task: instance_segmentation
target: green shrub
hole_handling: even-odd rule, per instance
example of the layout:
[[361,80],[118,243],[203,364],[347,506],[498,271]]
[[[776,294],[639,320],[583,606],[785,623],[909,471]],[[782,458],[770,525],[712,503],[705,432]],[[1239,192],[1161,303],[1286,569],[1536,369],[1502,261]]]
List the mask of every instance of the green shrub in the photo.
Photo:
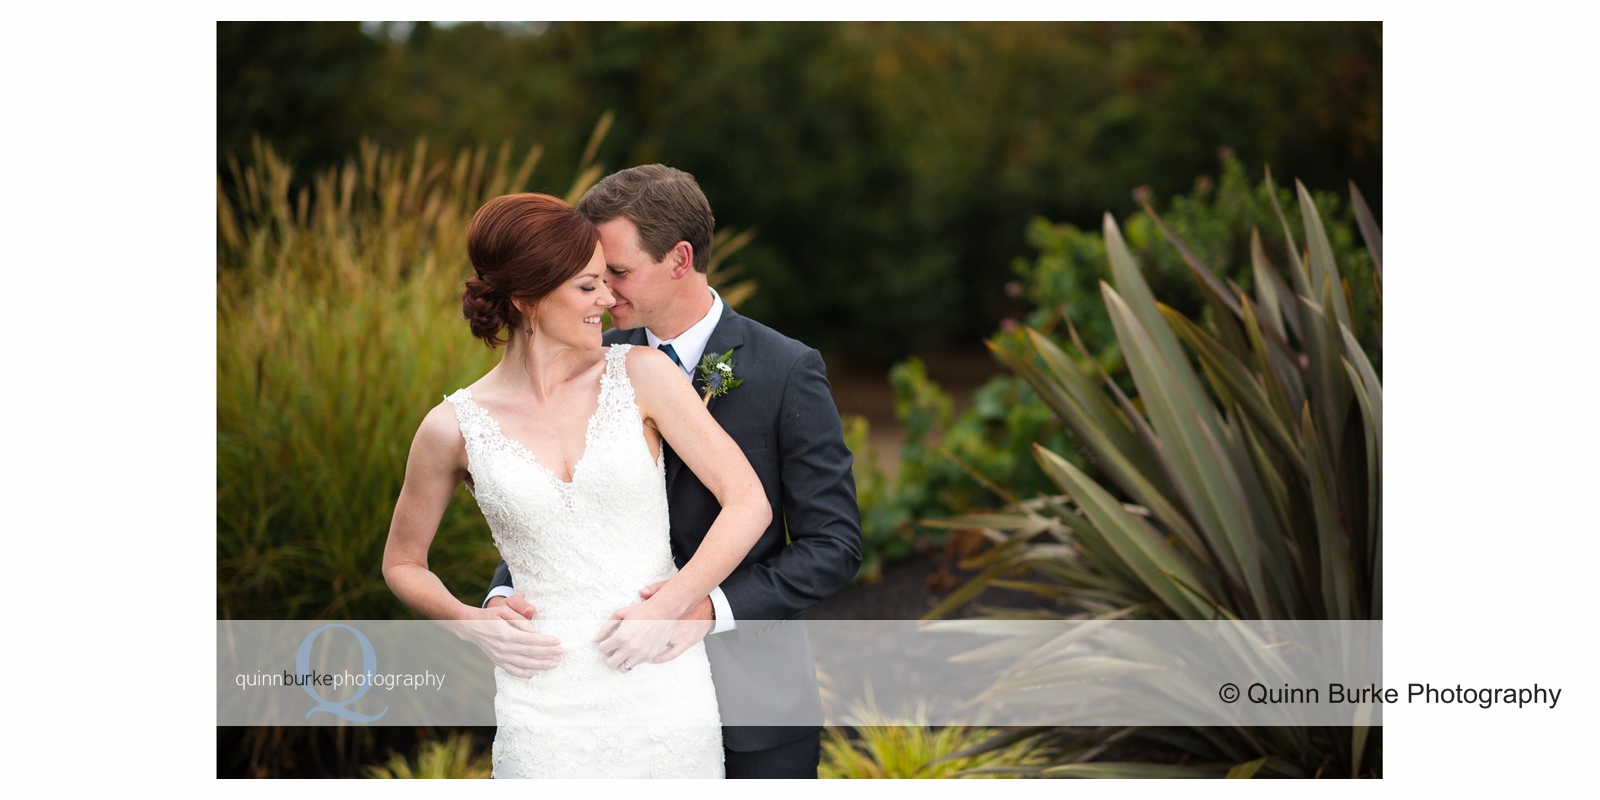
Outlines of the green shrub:
[[[458,288],[470,273],[465,258],[465,227],[480,202],[524,183],[539,154],[536,149],[517,167],[505,149],[491,166],[481,150],[448,162],[430,161],[421,144],[408,158],[368,149],[341,169],[325,172],[291,200],[292,169],[265,147],[257,147],[255,163],[237,170],[240,197],[219,197],[218,344],[218,616],[228,618],[388,618],[409,613],[392,595],[381,577],[381,556],[412,436],[425,412],[451,391],[491,369],[499,354],[474,344],[460,319]],[[498,557],[470,496],[462,488],[441,523],[430,561],[445,583],[465,599],[483,589]]]
[[565,186],[586,142],[578,121],[618,108],[615,130],[600,158],[619,165],[659,160],[695,174],[722,222],[762,226],[762,238],[742,260],[765,287],[752,303],[753,316],[834,356],[896,358],[916,347],[973,342],[992,326],[995,290],[1024,244],[1018,234],[1037,213],[1091,227],[1101,210],[1134,211],[1126,192],[1142,179],[1168,197],[1211,166],[1215,146],[1229,143],[1252,164],[1276,163],[1315,183],[1353,174],[1374,188],[1382,174],[1384,27],[1380,22],[612,22],[393,24],[365,36],[357,22],[223,22],[217,26],[218,151],[245,153],[255,132],[290,150],[299,163],[336,164],[362,135],[401,148],[423,130],[449,153],[484,140],[547,144],[547,186]]
[[392,753],[384,764],[368,766],[362,770],[365,777],[376,779],[482,779],[491,777],[492,767],[487,749],[479,744],[472,735],[465,732],[457,732],[442,741],[428,741],[421,744],[414,760]]
[[[870,553],[878,541],[883,562],[910,555],[920,543],[942,541],[942,530],[919,525],[924,520],[981,511],[1053,491],[1054,483],[1032,454],[1037,443],[1093,476],[1102,476],[1094,454],[1024,380],[1014,375],[997,376],[975,391],[969,408],[955,415],[951,398],[929,379],[921,360],[911,359],[890,369],[898,416],[908,435],[900,454],[900,471],[888,487],[861,501],[864,533]],[[1162,224],[1223,281],[1253,292],[1256,277],[1250,256],[1252,230],[1259,233],[1263,253],[1285,254],[1285,233],[1302,241],[1303,222],[1297,217],[1280,218],[1273,209],[1293,202],[1290,191],[1251,184],[1240,161],[1224,150],[1217,179],[1201,175],[1190,194],[1172,197],[1165,212],[1157,212],[1146,191],[1137,193],[1147,210],[1131,215],[1124,229],[1125,241],[1152,291],[1163,303],[1192,318],[1210,319],[1210,311],[1182,256],[1161,231]],[[1033,349],[1025,329],[1082,342],[1069,354],[1079,365],[1113,374],[1123,392],[1132,392],[1120,348],[1097,286],[1108,275],[1106,249],[1099,233],[1037,219],[1028,227],[1027,240],[1039,253],[1032,261],[1016,260],[1013,292],[1032,307],[1016,325],[995,333],[987,343],[996,355],[1025,359]],[[1381,332],[1372,258],[1360,245],[1352,210],[1334,194],[1318,193],[1312,197],[1326,222],[1328,241],[1351,298],[1357,337],[1381,372]]]
[[[447,394],[487,373],[501,356],[470,337],[460,311],[460,289],[469,274],[464,235],[473,213],[485,200],[528,187],[541,153],[537,147],[518,160],[504,147],[491,159],[483,148],[437,160],[421,142],[408,156],[367,148],[344,166],[315,175],[296,193],[292,168],[258,143],[252,164],[231,166],[238,194],[218,196],[218,618],[390,618],[411,613],[392,596],[381,576],[381,557],[412,437],[426,412]],[[461,487],[442,520],[430,554],[430,566],[464,602],[479,601],[498,558],[481,515],[467,491]],[[753,283],[729,284],[730,270],[713,268],[713,279],[731,304],[749,296]],[[714,242],[713,265],[718,265],[752,236],[721,231]],[[566,199],[575,200],[602,172],[586,161]]]
[[[1207,310],[1203,324],[1160,302],[1109,214],[1103,233],[1113,283],[1099,287],[1124,359],[1131,393],[1086,358],[1081,342],[1062,342],[1030,329],[1027,355],[996,351],[1047,402],[1098,463],[1098,479],[1042,445],[1034,453],[1059,493],[1021,500],[1002,513],[942,523],[988,528],[996,545],[979,559],[985,569],[955,600],[963,602],[997,581],[1074,601],[1088,618],[1227,619],[1381,619],[1382,389],[1379,372],[1354,331],[1376,329],[1376,321],[1360,320],[1312,195],[1296,187],[1306,249],[1290,243],[1285,280],[1272,265],[1252,231],[1251,268],[1257,280],[1251,293],[1225,283],[1198,262],[1187,265]],[[1254,728],[1106,731],[1195,766],[1059,763],[1044,775],[1160,774],[1375,775],[1380,771],[1380,733],[1364,725],[1350,728]],[[1355,206],[1371,250],[1376,292],[1381,288],[1381,234],[1356,193]],[[1019,661],[1005,680],[1015,681],[1048,660],[1038,651]],[[1049,663],[1056,680],[1072,680],[1075,661],[1071,657]],[[1120,653],[1132,668],[1144,668],[1139,655]],[[1174,235],[1175,248],[1194,252]],[[949,602],[929,615],[950,611]]]
[[[1148,188],[1134,191],[1144,211],[1131,214],[1120,230],[1151,290],[1166,305],[1194,318],[1206,315],[1204,297],[1181,253],[1162,230],[1162,226],[1218,278],[1252,292],[1256,275],[1250,256],[1252,235],[1258,235],[1264,253],[1285,254],[1288,236],[1304,242],[1303,222],[1295,216],[1280,218],[1273,209],[1291,206],[1295,199],[1290,190],[1251,183],[1244,166],[1230,151],[1221,152],[1219,177],[1200,176],[1189,194],[1173,196],[1164,212],[1155,211]],[[1014,263],[1018,293],[1033,306],[1022,325],[1049,332],[1059,330],[1069,318],[1087,352],[1094,355],[1112,372],[1120,365],[1120,349],[1098,287],[1107,276],[1107,251],[1100,233],[1035,218],[1026,232],[1027,242],[1040,253],[1032,262],[1019,259]],[[1353,299],[1358,339],[1367,350],[1379,350],[1378,300],[1371,255],[1362,248],[1352,210],[1335,193],[1317,192],[1311,196],[1321,215],[1333,257],[1343,268],[1342,276]],[[1006,339],[1015,343],[1012,352],[1025,352],[1025,343],[1015,335]]]
[[853,779],[927,779],[977,777],[1013,777],[1034,771],[1049,764],[1049,754],[1031,733],[1002,733],[988,728],[960,726],[930,727],[921,709],[909,719],[891,719],[870,705],[855,710],[850,728],[830,727],[824,731],[818,777]]
[[[217,351],[217,570],[219,619],[390,619],[412,615],[382,580],[381,558],[412,437],[426,412],[447,394],[486,373],[501,356],[471,338],[460,313],[460,292],[469,273],[464,234],[474,212],[488,198],[533,187],[539,147],[516,159],[507,147],[492,156],[482,148],[439,159],[421,141],[411,153],[395,155],[368,145],[341,167],[302,177],[260,142],[247,163],[230,162],[231,192],[218,180]],[[315,761],[329,772],[350,773],[373,742],[372,729],[260,728],[243,735],[229,770],[272,775],[289,762]],[[480,511],[462,487],[442,519],[430,553],[430,567],[463,603],[479,603],[499,558]],[[751,232],[719,231],[714,241],[712,280],[731,304],[749,295],[754,283],[728,284],[732,271],[716,267],[751,238]],[[590,148],[566,197],[573,201],[602,174]],[[592,139],[597,143],[607,124],[603,118]],[[219,730],[219,742],[241,737]]]

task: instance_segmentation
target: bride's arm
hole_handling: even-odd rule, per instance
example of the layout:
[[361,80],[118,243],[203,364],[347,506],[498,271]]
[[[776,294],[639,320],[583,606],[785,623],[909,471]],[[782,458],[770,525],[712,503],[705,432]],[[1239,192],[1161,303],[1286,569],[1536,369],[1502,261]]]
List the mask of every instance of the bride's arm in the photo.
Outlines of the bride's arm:
[[772,521],[772,511],[758,477],[736,442],[716,423],[679,367],[653,348],[636,348],[629,353],[628,368],[640,398],[638,402],[648,424],[660,432],[673,451],[715,497],[722,508],[701,544],[682,570],[652,595],[649,602],[658,603],[677,619],[705,597],[737,567]]
[[465,622],[447,625],[457,636],[477,644],[495,663],[512,674],[524,677],[559,664],[561,650],[556,638],[535,632],[532,622],[504,605],[484,609],[459,602],[428,567],[428,551],[456,486],[467,476],[464,444],[451,406],[445,402],[428,413],[414,438],[408,459],[403,486],[393,516],[383,558],[382,571],[388,586],[402,602],[427,619]]
[[715,496],[722,509],[693,556],[675,576],[655,590],[645,602],[619,610],[595,637],[610,666],[635,665],[661,655],[671,632],[671,625],[649,624],[620,628],[622,621],[676,621],[697,605],[737,567],[770,523],[772,511],[756,473],[736,443],[711,416],[682,371],[662,353],[651,348],[634,347],[627,355],[627,368],[645,423],[657,430],[703,485]]
[[382,571],[388,585],[399,599],[423,617],[436,620],[468,619],[470,608],[456,599],[428,567],[428,551],[455,488],[466,476],[464,443],[448,403],[443,403],[431,410],[422,423],[413,441],[407,461],[404,481],[394,512],[383,558]]

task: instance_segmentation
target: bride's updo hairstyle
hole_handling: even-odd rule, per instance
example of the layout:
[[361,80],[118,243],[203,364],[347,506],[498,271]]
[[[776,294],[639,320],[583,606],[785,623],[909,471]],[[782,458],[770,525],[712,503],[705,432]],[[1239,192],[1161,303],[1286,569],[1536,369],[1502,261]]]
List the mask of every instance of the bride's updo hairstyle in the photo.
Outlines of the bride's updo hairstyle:
[[525,193],[500,196],[486,203],[476,213],[467,232],[468,256],[476,275],[466,281],[461,313],[469,322],[473,335],[493,348],[509,341],[500,334],[508,328],[519,329],[526,323],[511,301],[522,301],[527,308],[533,306],[583,269],[592,258],[599,238],[596,226],[558,198],[543,194]]

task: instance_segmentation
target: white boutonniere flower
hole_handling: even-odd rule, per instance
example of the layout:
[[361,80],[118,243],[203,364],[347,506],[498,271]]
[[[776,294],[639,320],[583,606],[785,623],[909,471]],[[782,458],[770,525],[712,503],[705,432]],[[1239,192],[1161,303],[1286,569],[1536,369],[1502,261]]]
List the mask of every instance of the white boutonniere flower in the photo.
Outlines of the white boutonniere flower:
[[742,379],[734,377],[734,365],[731,359],[732,353],[731,349],[719,357],[707,353],[696,368],[703,383],[702,400],[708,407],[711,400],[726,394],[743,383]]

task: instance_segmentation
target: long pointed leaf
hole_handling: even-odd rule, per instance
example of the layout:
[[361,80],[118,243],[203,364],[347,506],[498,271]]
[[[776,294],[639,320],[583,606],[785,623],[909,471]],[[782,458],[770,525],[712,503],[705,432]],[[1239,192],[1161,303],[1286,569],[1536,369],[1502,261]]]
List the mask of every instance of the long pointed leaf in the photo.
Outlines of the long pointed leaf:
[[1198,281],[1205,302],[1212,313],[1212,322],[1217,328],[1220,338],[1232,348],[1243,351],[1243,333],[1237,322],[1242,312],[1233,292],[1219,280],[1210,268],[1202,263],[1199,258],[1180,237],[1167,226],[1148,201],[1141,201],[1143,208],[1165,237],[1178,250],[1183,261]]
[[[1256,369],[1262,377],[1273,412],[1279,419],[1291,422],[1298,419],[1297,411],[1304,402],[1304,392],[1300,384],[1300,372],[1288,355],[1269,348],[1265,332],[1258,324],[1255,306],[1246,298],[1243,304],[1246,333],[1250,340]],[[1297,426],[1287,425],[1293,430]]]
[[1042,635],[1035,634],[1000,640],[948,657],[950,663],[974,663],[1005,658],[1013,658],[1023,656],[1036,650],[1052,638],[1048,634]]
[[1303,472],[1304,468],[1298,445],[1285,427],[1283,419],[1272,407],[1265,388],[1253,378],[1248,369],[1230,352],[1225,349],[1202,329],[1174,310],[1163,306],[1163,312],[1177,333],[1214,372],[1223,385],[1219,394],[1226,394],[1241,404],[1283,454]]
[[[1116,552],[1104,535],[1088,518],[1070,510],[1058,507],[1056,513],[1059,518],[1075,520],[1073,530],[1088,562],[1095,568],[1103,572],[1110,579],[1119,583],[1124,592],[1142,599],[1147,596],[1140,579]],[[1056,565],[1041,564],[1039,568],[1048,571]],[[1043,498],[1047,504],[1058,505],[1048,498]]]
[[1383,247],[1381,229],[1363,196],[1353,180],[1349,183],[1354,213],[1361,234],[1374,263],[1377,279],[1382,280],[1382,253]]
[[1210,268],[1203,264],[1188,245],[1169,228],[1147,200],[1141,200],[1141,206],[1163,235],[1178,251],[1183,262],[1198,279],[1201,284],[1229,305],[1235,316],[1240,313],[1236,303],[1230,303],[1230,293],[1215,275]]
[[[1081,441],[1098,457],[1107,461],[1107,469],[1119,483],[1140,481],[1143,473],[1138,465],[1130,461],[1130,454],[1115,443],[1110,436],[1115,429],[1096,424],[1095,418],[1080,400],[1060,382],[1038,369],[1028,361],[990,343],[990,350],[999,360],[1025,381]],[[1138,455],[1141,451],[1136,446],[1132,455]],[[1087,402],[1095,404],[1091,397]]]
[[1040,775],[1051,778],[1174,779],[1216,778],[1226,776],[1226,767],[1202,765],[1182,766],[1147,763],[1125,763],[1097,762],[1082,764],[1069,764],[1045,769]]
[[[1123,449],[1111,440],[1106,429],[1097,425],[1084,406],[1104,402],[1104,395],[1092,386],[1083,388],[1088,394],[1087,403],[1080,403],[1074,395],[1028,364],[997,348],[992,348],[997,356],[1035,389],[1058,414],[1063,422],[1096,458],[1109,477],[1136,500],[1150,509],[1159,520],[1194,549],[1201,549],[1199,536],[1175,504],[1177,498],[1169,496],[1171,484],[1164,469],[1157,469],[1151,459],[1152,454],[1137,442],[1130,442],[1131,452]],[[1046,345],[1049,341],[1041,336],[1035,336],[1036,345]],[[1102,415],[1116,415],[1116,410],[1105,410]],[[1155,458],[1164,458],[1162,453],[1154,452]],[[1137,414],[1125,409],[1137,421]]]
[[1034,350],[1050,371],[1049,375],[1061,383],[1084,411],[1089,421],[1103,431],[1110,443],[1123,453],[1143,474],[1149,474],[1154,466],[1140,447],[1129,424],[1105,398],[1096,381],[1082,371],[1062,349],[1049,339],[1029,328],[1028,335]]
[[1271,204],[1283,230],[1290,269],[1290,274],[1295,294],[1303,296],[1313,296],[1313,284],[1306,266],[1300,257],[1298,247],[1277,196],[1277,189],[1273,183],[1270,168],[1266,170],[1265,182]]
[[1359,384],[1364,387],[1373,411],[1372,419],[1377,439],[1382,442],[1382,387],[1381,382],[1365,352],[1348,327],[1341,327],[1340,332],[1344,348],[1344,356],[1360,376]]
[[1045,667],[1036,668],[999,681],[994,688],[998,691],[1012,691],[1061,684],[1119,677],[1137,673],[1165,669],[1158,665],[1111,657],[1089,655],[1065,659]]
[[[940,760],[951,760],[980,755],[991,751],[1002,750],[1032,737],[1051,731],[1051,727],[1035,726],[1000,732],[979,742],[951,753]],[[1039,767],[1021,767],[1036,772]]]
[[1239,764],[1230,769],[1225,776],[1228,779],[1248,779],[1253,778],[1270,759],[1270,757],[1263,757],[1252,761]]
[[1375,538],[1378,525],[1378,511],[1381,487],[1380,478],[1380,454],[1373,409],[1362,383],[1348,360],[1343,360],[1344,365],[1351,378],[1355,396],[1362,415],[1365,441],[1367,489],[1367,509],[1366,524],[1358,540],[1366,545],[1369,552],[1362,554],[1363,558],[1357,559],[1365,565],[1370,557],[1371,543]]
[[[1107,214],[1104,225],[1104,237],[1115,293],[1146,332],[1159,359],[1171,372],[1172,383],[1191,407],[1198,408],[1205,402],[1205,395],[1198,378],[1188,364],[1177,338],[1166,324],[1155,299],[1138,266],[1113,220]],[[1127,342],[1120,334],[1117,339],[1126,352]],[[1102,296],[1106,294],[1108,287],[1102,282]]]
[[1287,337],[1282,315],[1283,302],[1275,284],[1268,275],[1273,269],[1265,254],[1258,229],[1253,227],[1251,231],[1250,249],[1253,279],[1257,300],[1263,310],[1262,320],[1282,337]]
[[1328,284],[1339,288],[1331,293],[1334,316],[1339,323],[1347,326],[1351,324],[1350,312],[1342,290],[1343,282],[1332,253],[1332,247],[1311,195],[1300,182],[1296,180],[1296,188],[1310,259],[1310,274],[1313,287]]
[[1350,561],[1346,535],[1337,522],[1337,500],[1333,495],[1332,470],[1326,459],[1325,450],[1318,439],[1309,406],[1303,416],[1304,438],[1307,444],[1307,458],[1310,474],[1310,486],[1316,520],[1319,551],[1321,592],[1325,607],[1326,618],[1340,620],[1365,618],[1354,606],[1354,573]]
[[922,620],[936,620],[960,607],[975,597],[988,587],[989,583],[1010,571],[1016,564],[1009,562],[1002,562],[992,566],[970,579],[923,616]]
[[1236,409],[1237,424],[1225,430],[1225,437],[1222,443],[1239,476],[1246,505],[1250,512],[1256,537],[1254,543],[1260,562],[1258,568],[1270,590],[1270,599],[1258,598],[1257,612],[1264,618],[1286,618],[1298,591],[1292,583],[1292,568],[1286,544],[1288,539],[1283,524],[1268,495],[1273,491],[1268,484],[1282,480],[1275,467],[1256,459],[1252,452],[1252,444],[1260,445],[1253,432],[1254,427],[1241,411]]
[[[1218,557],[1216,566],[1222,569],[1225,577],[1242,589],[1244,583],[1242,573],[1248,553],[1249,523],[1237,504],[1228,484],[1238,482],[1231,464],[1218,458],[1210,442],[1217,441],[1219,424],[1213,404],[1203,396],[1191,400],[1181,388],[1185,376],[1195,381],[1193,371],[1186,360],[1177,365],[1162,360],[1147,329],[1136,319],[1117,292],[1103,286],[1107,307],[1142,398],[1150,412],[1152,424],[1170,453],[1177,477],[1174,482]],[[1161,331],[1177,340],[1163,318]]]
[[1110,545],[1150,591],[1163,600],[1185,619],[1204,619],[1209,617],[1208,610],[1195,603],[1162,573],[1169,572],[1197,586],[1203,584],[1182,562],[1172,547],[1141,520],[1125,511],[1106,491],[1067,461],[1037,445],[1034,452],[1047,473],[1072,495]]

